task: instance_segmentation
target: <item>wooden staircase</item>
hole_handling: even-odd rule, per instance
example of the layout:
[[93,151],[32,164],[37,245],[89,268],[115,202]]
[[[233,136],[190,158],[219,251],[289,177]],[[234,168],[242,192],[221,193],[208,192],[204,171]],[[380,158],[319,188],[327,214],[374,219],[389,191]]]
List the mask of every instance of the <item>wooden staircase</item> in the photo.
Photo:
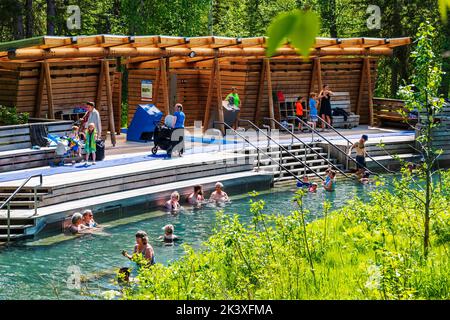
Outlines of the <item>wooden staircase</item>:
[[[320,155],[328,160],[342,170],[344,169],[342,165],[337,163],[337,160],[330,157],[326,151],[316,143],[309,144],[318,154],[315,153],[309,148],[300,143],[295,143],[286,147],[289,151],[289,152],[281,150],[278,146],[274,145],[259,148],[273,159],[269,158],[262,153],[260,155],[260,161],[255,157],[254,165],[256,169],[267,172],[273,173],[274,177],[274,183],[278,184],[295,181],[295,178],[278,165],[277,161],[282,164],[288,169],[299,177],[306,175],[313,180],[320,180],[312,171],[316,172],[318,175],[325,176],[325,172],[330,166],[330,164],[319,156]],[[247,148],[239,152],[242,152],[248,154],[256,152],[254,148]],[[295,157],[301,159],[303,163],[299,162]],[[304,164],[305,162],[309,169]]]

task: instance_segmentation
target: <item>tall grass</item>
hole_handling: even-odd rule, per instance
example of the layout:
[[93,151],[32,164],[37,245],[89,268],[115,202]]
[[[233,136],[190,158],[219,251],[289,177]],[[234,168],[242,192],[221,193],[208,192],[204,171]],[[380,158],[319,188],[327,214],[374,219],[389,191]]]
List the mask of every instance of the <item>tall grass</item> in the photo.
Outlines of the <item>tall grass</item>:
[[404,182],[398,184],[392,192],[380,189],[373,194],[370,203],[355,199],[341,209],[328,213],[329,205],[325,204],[323,218],[308,224],[304,218],[308,213],[302,206],[304,194],[300,191],[294,196],[292,212],[286,215],[263,214],[264,202],[253,196],[250,201],[250,210],[255,218],[250,224],[243,224],[239,219],[239,214],[217,213],[217,228],[205,244],[205,249],[195,253],[188,245],[184,257],[168,266],[159,264],[148,268],[142,268],[138,276],[138,285],[124,289],[123,298],[128,299],[450,299],[450,265],[449,257],[450,231],[449,202],[450,174],[444,173],[441,184],[436,185],[436,196],[432,206],[432,246],[428,259],[424,259],[422,247],[422,219],[420,204],[415,197],[421,194],[416,192],[414,197],[405,197]]

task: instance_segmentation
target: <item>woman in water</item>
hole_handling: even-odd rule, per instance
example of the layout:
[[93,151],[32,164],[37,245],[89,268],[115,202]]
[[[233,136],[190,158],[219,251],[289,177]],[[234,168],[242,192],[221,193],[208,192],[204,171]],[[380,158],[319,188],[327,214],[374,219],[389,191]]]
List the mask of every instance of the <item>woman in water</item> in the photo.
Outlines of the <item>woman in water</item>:
[[174,226],[171,224],[168,225],[164,226],[163,229],[165,233],[164,235],[159,237],[158,239],[162,240],[164,243],[169,244],[174,244],[172,243],[180,238],[174,234]]
[[82,230],[89,229],[83,223],[83,216],[78,212],[77,212],[73,214],[71,220],[71,224],[68,229],[69,232],[74,235],[77,234],[81,233]]
[[324,189],[329,192],[330,192],[334,191],[335,181],[336,172],[332,170],[329,170],[325,181],[323,184]]
[[329,90],[329,86],[328,85],[324,85],[322,90],[319,95],[320,103],[320,109],[319,116],[323,119],[322,126],[322,130],[325,130],[325,122],[329,125],[331,125],[332,110],[331,109],[331,97],[333,94],[333,92]]
[[203,195],[203,189],[201,185],[198,185],[194,186],[194,192],[189,195],[188,198],[188,203],[195,206],[199,206],[205,199]]
[[171,195],[171,196],[170,200],[167,201],[165,205],[165,208],[170,211],[173,212],[179,211],[181,208],[181,206],[179,202],[180,196],[178,192],[176,191],[174,191]]
[[221,182],[217,182],[215,185],[215,191],[213,192],[212,193],[209,200],[210,202],[223,203],[229,201],[229,198],[227,194],[223,190],[223,185]]
[[142,257],[146,260],[147,264],[151,265],[155,264],[155,258],[154,251],[152,247],[148,242],[148,236],[146,232],[144,231],[139,231],[135,234],[136,242],[132,255],[128,254],[124,249],[121,254],[131,260],[135,259],[136,255],[141,254],[142,254]]

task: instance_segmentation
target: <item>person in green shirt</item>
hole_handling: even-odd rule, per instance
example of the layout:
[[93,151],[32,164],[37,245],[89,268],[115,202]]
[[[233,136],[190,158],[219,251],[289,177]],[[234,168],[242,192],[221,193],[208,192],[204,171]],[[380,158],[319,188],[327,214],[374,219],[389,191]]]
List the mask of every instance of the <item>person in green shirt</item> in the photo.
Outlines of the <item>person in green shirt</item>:
[[235,87],[233,87],[231,91],[232,92],[228,94],[226,98],[226,101],[228,101],[230,105],[234,107],[235,109],[239,109],[240,107],[240,100],[239,96]]

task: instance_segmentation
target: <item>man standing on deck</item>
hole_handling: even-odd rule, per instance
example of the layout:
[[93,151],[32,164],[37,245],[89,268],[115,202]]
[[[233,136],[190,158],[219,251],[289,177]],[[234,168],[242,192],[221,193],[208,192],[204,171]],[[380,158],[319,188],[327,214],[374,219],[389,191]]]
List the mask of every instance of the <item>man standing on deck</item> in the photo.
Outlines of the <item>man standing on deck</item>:
[[174,130],[172,134],[172,141],[178,141],[178,143],[175,147],[175,150],[179,151],[179,156],[181,156],[184,151],[184,129],[185,115],[183,111],[183,107],[181,103],[177,103],[175,106],[176,111],[174,113],[174,121],[173,126]]
[[353,144],[352,146],[348,152],[348,156],[351,156],[353,148],[354,149],[356,149],[356,154],[357,169],[356,173],[357,175],[361,175],[365,172],[366,164],[365,158],[367,154],[366,147],[365,149],[365,144],[368,140],[368,136],[366,135],[362,135],[359,141]]

